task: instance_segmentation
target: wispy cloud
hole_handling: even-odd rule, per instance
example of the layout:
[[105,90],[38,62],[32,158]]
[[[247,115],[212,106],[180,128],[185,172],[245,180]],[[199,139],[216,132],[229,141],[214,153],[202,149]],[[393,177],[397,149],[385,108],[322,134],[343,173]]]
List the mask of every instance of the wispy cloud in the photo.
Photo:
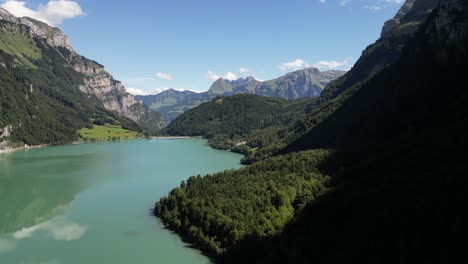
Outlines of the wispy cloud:
[[313,67],[317,68],[321,70],[328,70],[341,69],[346,70],[350,68],[350,63],[352,59],[351,58],[347,58],[342,61],[332,60],[322,60],[317,62],[313,64],[309,64],[309,63],[302,59],[297,59],[293,61],[284,63],[278,66],[278,68],[282,71],[293,71],[306,68]]
[[156,72],[156,77],[159,77],[157,78],[170,81],[174,80],[173,76],[167,73],[158,72],[157,74]]
[[198,93],[200,92],[199,90],[188,88],[187,89],[179,88],[159,87],[158,88],[148,89],[130,88],[126,88],[127,92],[133,95],[143,95],[141,96],[149,95],[153,95],[158,94],[164,91],[171,89],[173,89],[177,91],[190,91]]
[[242,74],[244,74],[249,72],[249,69],[242,67],[239,69],[239,73]]
[[301,69],[310,67],[310,65],[302,59],[296,59],[296,60],[289,62],[284,63],[278,66],[278,68],[282,71],[288,71]]
[[317,68],[321,70],[327,70],[344,69],[346,70],[350,68],[350,65],[352,58],[347,58],[342,61],[330,60],[325,60],[319,61],[312,65],[312,66]]
[[155,88],[147,90],[146,89],[132,88],[126,88],[126,91],[131,94],[134,95],[150,95],[157,94],[165,90],[167,90],[170,88],[168,87],[161,87],[159,88]]
[[382,9],[384,7],[375,5],[374,6],[370,6],[366,5],[365,7],[364,5],[364,8],[374,11],[378,11]]
[[369,10],[376,11],[377,11],[387,8],[393,5],[401,5],[406,0],[377,0],[377,2],[373,5],[366,5],[363,7]]
[[384,1],[390,4],[401,4],[406,0],[386,0]]
[[134,95],[148,95],[148,92],[144,90],[136,88],[133,88],[129,87],[131,88],[126,88],[126,91],[131,94]]
[[344,7],[348,5],[352,0],[341,0],[339,4],[341,7]]
[[231,72],[227,72],[226,74],[222,76],[210,70],[209,70],[206,75],[206,79],[207,78],[210,80],[215,81],[221,78],[228,80],[234,80],[238,79],[238,77],[235,73]]
[[30,8],[27,6],[28,2],[24,1],[8,0],[3,3],[0,6],[1,7],[7,10],[14,15],[18,17],[22,17],[27,16],[46,23],[52,26],[60,25],[63,21],[85,15],[80,6],[76,1],[62,0],[51,0],[46,3],[48,4],[41,4],[35,9]]
[[320,3],[325,3],[327,1],[325,0],[319,0]]

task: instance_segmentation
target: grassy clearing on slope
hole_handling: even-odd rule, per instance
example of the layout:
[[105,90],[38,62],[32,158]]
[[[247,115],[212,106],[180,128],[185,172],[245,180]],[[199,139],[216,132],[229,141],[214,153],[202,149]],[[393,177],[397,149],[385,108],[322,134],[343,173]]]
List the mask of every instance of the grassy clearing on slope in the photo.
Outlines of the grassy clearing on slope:
[[138,133],[134,131],[121,128],[123,127],[106,124],[101,126],[99,125],[93,125],[92,129],[87,128],[83,128],[78,131],[79,137],[86,141],[93,141],[112,140],[129,139],[138,137]]
[[37,68],[31,61],[31,59],[35,60],[40,59],[42,55],[34,40],[32,38],[19,34],[7,32],[3,32],[0,36],[0,49],[7,53],[11,55],[16,56],[18,62],[30,68],[36,69]]

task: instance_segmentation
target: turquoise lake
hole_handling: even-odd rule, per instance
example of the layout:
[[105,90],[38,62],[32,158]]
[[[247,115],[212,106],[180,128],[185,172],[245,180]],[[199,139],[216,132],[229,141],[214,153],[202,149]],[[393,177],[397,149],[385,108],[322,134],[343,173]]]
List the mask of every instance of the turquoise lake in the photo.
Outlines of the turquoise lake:
[[214,150],[206,146],[206,141],[199,139],[156,139],[152,140],[131,140],[113,143],[84,144],[48,147],[0,155],[0,264],[133,264],[209,263],[208,259],[182,242],[178,236],[165,229],[150,213],[154,203],[189,176],[239,168],[240,155],[228,152]]

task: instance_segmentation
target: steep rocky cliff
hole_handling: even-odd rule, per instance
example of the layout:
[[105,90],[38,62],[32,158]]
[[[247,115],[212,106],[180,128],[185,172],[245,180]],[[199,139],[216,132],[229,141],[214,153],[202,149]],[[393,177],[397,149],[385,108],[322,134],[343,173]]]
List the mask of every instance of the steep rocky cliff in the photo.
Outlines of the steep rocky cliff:
[[323,72],[316,68],[308,68],[293,72],[279,78],[273,80],[260,83],[257,87],[254,88],[254,93],[260,95],[278,97],[292,100],[295,99],[307,97],[314,97],[319,96],[327,84],[346,73],[343,71],[323,71]]
[[[51,27],[44,23],[27,17],[21,18],[16,18],[7,11],[0,8],[0,31],[7,34],[12,33],[23,35],[36,39],[41,39],[50,47],[56,49],[68,63],[67,67],[70,67],[83,75],[82,82],[78,86],[81,91],[91,95],[95,95],[102,103],[107,110],[113,111],[138,123],[146,130],[156,130],[162,128],[165,124],[160,114],[151,111],[144,105],[142,101],[136,100],[133,95],[127,93],[122,83],[116,80],[105,70],[103,66],[76,53],[73,49],[67,36],[60,29]],[[30,58],[24,58],[30,61]],[[18,54],[21,56],[25,54]]]

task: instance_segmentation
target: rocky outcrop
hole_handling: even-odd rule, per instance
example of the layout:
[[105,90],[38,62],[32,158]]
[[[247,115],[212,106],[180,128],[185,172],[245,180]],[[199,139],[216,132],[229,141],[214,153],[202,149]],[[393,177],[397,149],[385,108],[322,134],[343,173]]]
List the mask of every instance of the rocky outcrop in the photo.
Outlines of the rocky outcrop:
[[159,129],[165,126],[164,121],[160,114],[152,111],[144,105],[142,101],[136,100],[133,95],[127,93],[121,82],[116,80],[105,70],[103,66],[76,53],[73,49],[68,38],[62,30],[50,26],[44,23],[28,17],[20,18],[16,18],[7,11],[0,8],[0,26],[0,30],[28,35],[32,37],[41,39],[48,45],[58,50],[69,63],[72,68],[83,75],[83,83],[79,85],[79,89],[87,94],[96,96],[107,110],[115,111],[120,115],[128,118],[138,123],[146,130],[154,130]]
[[83,57],[75,57],[73,65],[75,70],[81,73],[85,76],[83,85],[80,85],[80,90],[88,94],[95,95],[103,104],[106,109],[118,112],[119,114],[137,122],[146,129],[155,130],[159,129],[165,126],[165,123],[160,114],[152,111],[140,100],[138,100],[132,95],[126,92],[124,85],[119,81],[115,80],[108,72],[106,72],[103,66],[93,61],[91,61]]
[[8,141],[6,140],[10,137],[11,129],[12,131],[12,127],[11,125],[3,128],[0,128],[0,153],[1,151],[10,150],[11,148],[11,146],[10,146]]
[[383,27],[382,29],[381,36],[385,35],[386,33],[400,24],[400,21],[407,13],[413,6],[413,5],[416,0],[407,0],[400,9],[395,16],[395,17],[385,22]]
[[229,80],[222,78],[220,78],[214,82],[211,86],[208,91],[209,94],[217,95],[221,95],[232,92],[235,87],[250,85],[250,86],[255,85],[261,83],[254,78],[255,77],[249,76],[245,78],[240,78],[236,80]]
[[59,47],[63,47],[67,49],[73,53],[73,49],[68,38],[63,31],[55,27],[51,27],[44,23],[28,17],[25,17],[20,19],[21,22],[29,27],[34,35],[43,38],[50,46],[58,48]]
[[305,97],[312,97],[319,96],[327,84],[346,73],[343,71],[326,71],[322,72],[316,68],[308,68],[293,72],[279,78],[269,81],[264,82],[254,89],[255,94],[267,96],[279,97],[292,100]]
[[429,0],[421,1],[411,0],[407,0],[402,6],[398,12],[395,17],[385,22],[381,34],[383,36],[396,27],[404,23],[410,22],[414,23],[418,23],[424,21],[427,17],[432,11],[432,10],[438,6],[440,0]]

